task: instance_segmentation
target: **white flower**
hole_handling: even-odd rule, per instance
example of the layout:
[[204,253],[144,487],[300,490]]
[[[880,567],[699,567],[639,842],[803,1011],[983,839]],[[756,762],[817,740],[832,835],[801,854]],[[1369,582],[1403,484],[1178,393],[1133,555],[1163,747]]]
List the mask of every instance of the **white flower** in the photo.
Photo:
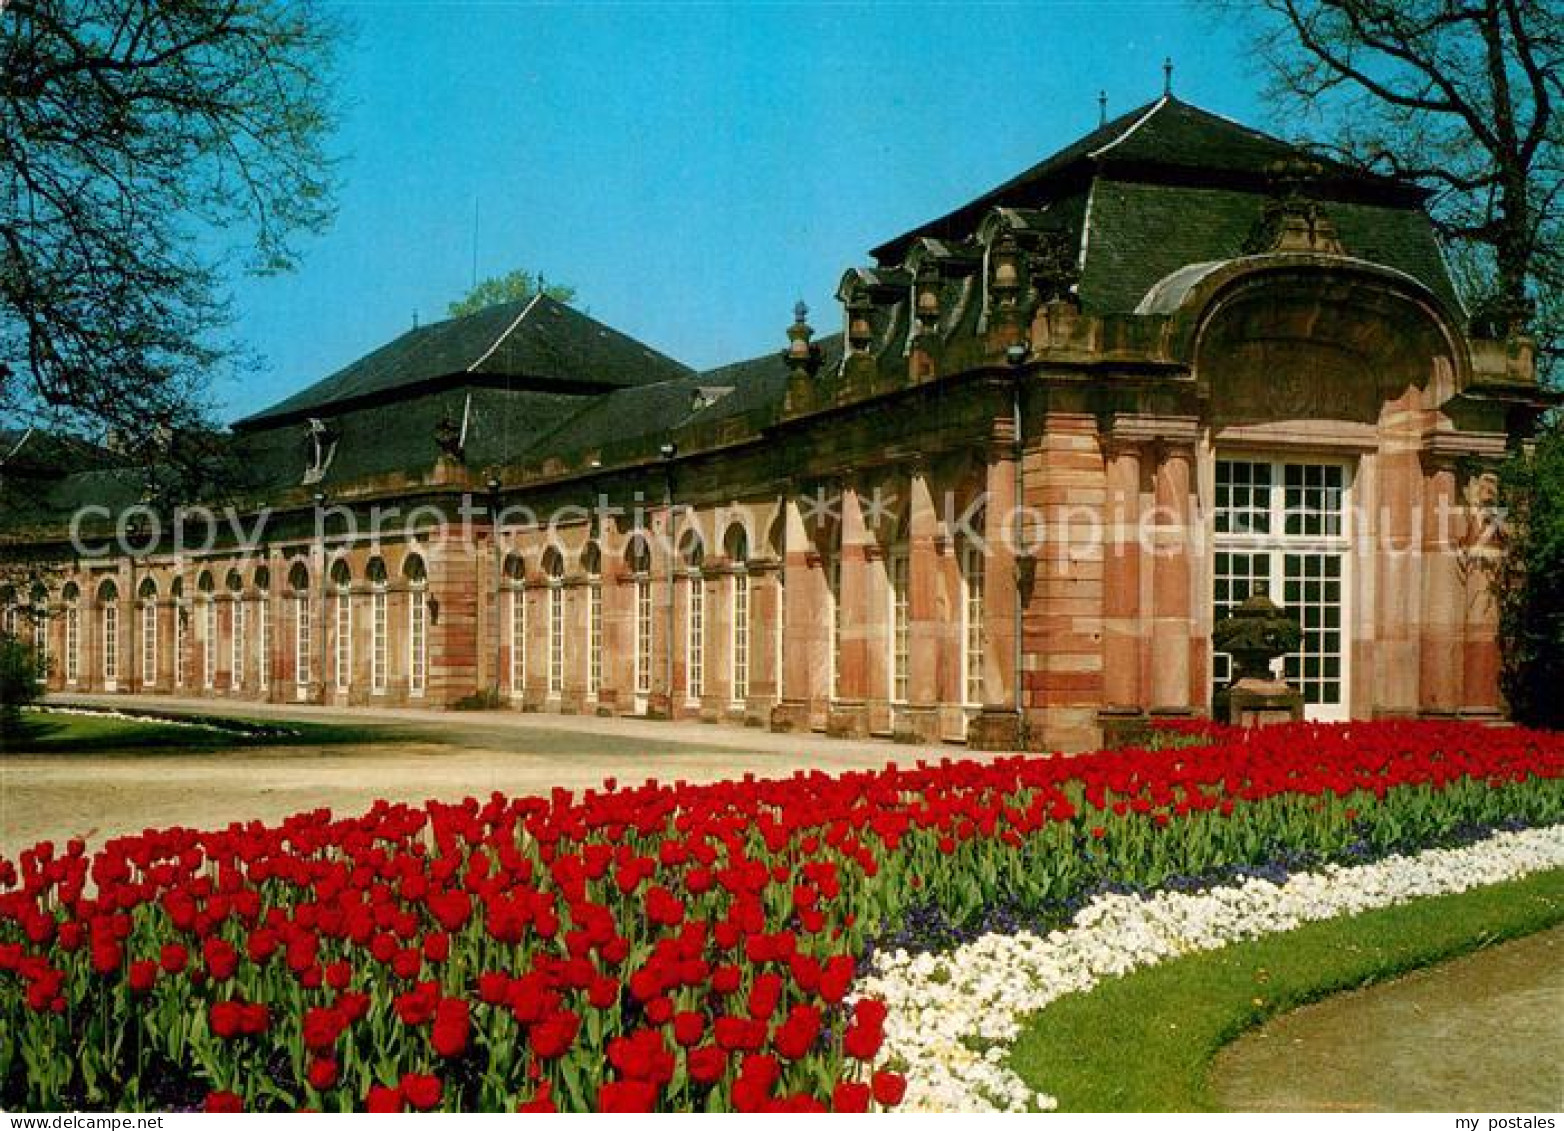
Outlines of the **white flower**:
[[1197,893],[1161,892],[1150,896],[1104,895],[1080,910],[1069,928],[1047,934],[985,935],[945,955],[888,952],[878,955],[873,972],[857,986],[862,994],[882,998],[890,1009],[880,1061],[906,1064],[908,1089],[902,1110],[959,1111],[1053,1110],[1054,1097],[1033,1090],[1007,1067],[1009,1051],[1026,1017],[1066,994],[1088,991],[1103,979],[1170,958],[1296,928],[1302,924],[1506,881],[1564,864],[1564,825],[1495,835],[1471,846],[1427,851],[1353,867],[1329,865],[1316,872],[1295,874],[1281,884],[1255,878]]

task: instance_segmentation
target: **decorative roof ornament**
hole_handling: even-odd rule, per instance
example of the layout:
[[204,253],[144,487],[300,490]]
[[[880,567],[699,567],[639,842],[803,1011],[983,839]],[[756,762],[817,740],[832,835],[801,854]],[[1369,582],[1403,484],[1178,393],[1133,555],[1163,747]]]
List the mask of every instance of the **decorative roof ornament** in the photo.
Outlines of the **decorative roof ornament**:
[[1320,164],[1299,156],[1272,163],[1266,171],[1272,186],[1261,215],[1243,249],[1246,254],[1285,253],[1308,253],[1345,256],[1346,252],[1332,221],[1310,189],[1324,171]]
[[789,344],[784,354],[784,360],[794,375],[811,377],[819,370],[823,355],[820,347],[812,342],[814,331],[807,322],[808,306],[800,299],[794,306],[794,320],[787,332]]
[[457,422],[447,413],[437,423],[434,430],[434,438],[442,460],[460,462],[463,457],[463,449],[461,429]]

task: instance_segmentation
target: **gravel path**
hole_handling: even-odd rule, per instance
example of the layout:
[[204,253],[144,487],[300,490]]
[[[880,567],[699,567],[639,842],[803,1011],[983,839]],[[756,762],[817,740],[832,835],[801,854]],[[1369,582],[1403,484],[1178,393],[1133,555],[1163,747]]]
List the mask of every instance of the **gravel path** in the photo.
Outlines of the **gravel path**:
[[1540,1112],[1564,1110],[1564,928],[1558,928],[1414,973],[1386,984],[1342,995],[1293,1011],[1239,1039],[1219,1055],[1212,1071],[1216,1094],[1225,1109],[1243,1111],[1381,1111]]
[[233,715],[237,717],[347,723],[385,731],[385,744],[243,748],[211,753],[10,756],[0,758],[0,855],[9,857],[42,839],[81,835],[92,841],[161,826],[213,827],[251,819],[272,821],[298,811],[325,806],[346,814],[363,810],[376,798],[453,800],[500,791],[511,795],[543,793],[554,787],[584,788],[613,776],[628,784],[648,779],[706,781],[743,775],[784,776],[804,767],[836,771],[965,754],[964,747],[902,747],[883,741],[857,742],[715,725],[489,712],[467,714],[411,709],[349,711],[146,697],[57,696],[51,702]]

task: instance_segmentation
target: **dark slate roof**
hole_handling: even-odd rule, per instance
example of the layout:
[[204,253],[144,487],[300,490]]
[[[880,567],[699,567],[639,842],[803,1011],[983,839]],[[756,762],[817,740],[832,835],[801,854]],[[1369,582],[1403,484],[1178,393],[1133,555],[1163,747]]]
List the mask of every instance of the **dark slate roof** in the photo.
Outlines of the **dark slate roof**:
[[[1190,186],[1169,186],[1100,179],[1093,188],[1079,292],[1083,308],[1096,313],[1132,312],[1155,283],[1186,265],[1239,257],[1260,219],[1263,199],[1250,192]],[[1459,317],[1462,308],[1450,281],[1430,223],[1421,210],[1377,204],[1334,202],[1323,205],[1348,255],[1403,271],[1428,287]]]
[[[608,461],[645,455],[671,434],[686,427],[695,427],[743,418],[755,434],[779,418],[789,372],[781,348],[764,355],[667,382],[620,390],[594,400],[561,428],[539,439],[533,450],[532,459],[596,454]],[[839,333],[819,339],[825,368],[840,363],[844,337]]]
[[900,262],[913,242],[921,237],[962,238],[972,233],[986,213],[995,206],[1037,207],[1079,190],[1095,176],[1148,177],[1164,181],[1264,187],[1270,166],[1283,159],[1305,157],[1324,169],[1318,186],[1330,195],[1360,198],[1378,196],[1413,204],[1423,198],[1420,190],[1393,180],[1361,172],[1172,97],[1165,97],[1117,117],[1013,178],[955,210],[877,247],[871,253],[882,265]]
[[450,319],[413,329],[314,385],[235,424],[240,432],[289,419],[330,414],[396,393],[424,391],[432,384],[482,384],[508,378],[567,389],[609,389],[665,381],[691,372],[686,366],[566,305],[541,295],[525,300],[493,306],[464,317]]

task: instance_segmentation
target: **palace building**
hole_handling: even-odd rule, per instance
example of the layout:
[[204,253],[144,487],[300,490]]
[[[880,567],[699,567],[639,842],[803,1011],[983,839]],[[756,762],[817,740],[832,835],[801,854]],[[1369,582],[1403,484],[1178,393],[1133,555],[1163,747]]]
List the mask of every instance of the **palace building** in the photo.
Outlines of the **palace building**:
[[0,628],[34,633],[50,658],[49,688],[341,705],[448,705],[477,698],[527,712],[635,714],[991,748],[1082,749],[1151,717],[1206,713],[1229,668],[1211,646],[1213,623],[1258,587],[1301,620],[1304,642],[1284,667],[1314,718],[1501,716],[1494,607],[1488,596],[1492,470],[1544,410],[1527,340],[1484,337],[1456,297],[1417,188],[1349,170],[1168,96],[1106,124],[983,196],[883,244],[842,276],[840,331],[817,337],[801,307],[775,351],[700,373],[544,296],[415,329],[224,434],[232,480],[203,500],[222,520],[203,540],[174,542],[171,511],[143,505],[139,475],[112,451],[38,435],[0,435],[0,551],[11,563]]

